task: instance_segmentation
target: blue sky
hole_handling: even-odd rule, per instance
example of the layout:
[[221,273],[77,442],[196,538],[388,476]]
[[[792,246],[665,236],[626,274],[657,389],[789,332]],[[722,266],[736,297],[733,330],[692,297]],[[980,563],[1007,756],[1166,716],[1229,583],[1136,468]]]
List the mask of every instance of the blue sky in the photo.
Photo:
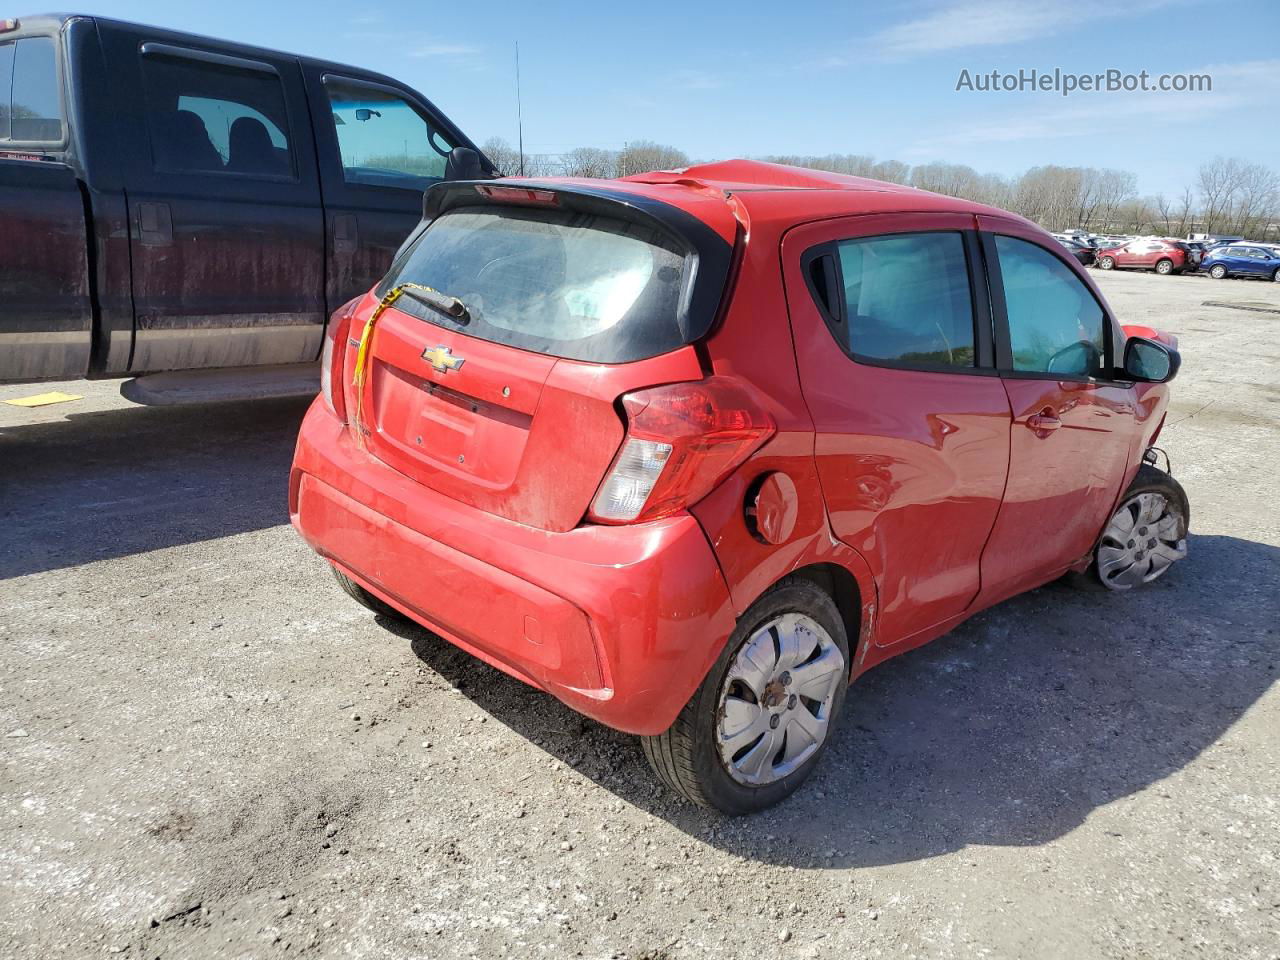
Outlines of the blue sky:
[[[610,3],[418,3],[378,0],[356,7],[285,0],[188,4],[155,0],[116,0],[86,5],[84,11],[161,25],[349,62],[395,75],[432,99],[479,142],[495,134],[516,142],[513,45],[520,42],[526,151],[556,154],[580,145],[619,147],[628,139],[650,139],[678,146],[696,159],[780,153],[860,153],[912,163],[946,160],[1009,175],[1043,163],[1116,167],[1137,173],[1141,192],[1178,194],[1202,161],[1222,153],[1279,167],[1280,1],[1214,4],[1199,0],[1115,0],[1109,3],[996,0],[902,0],[892,3],[700,3],[635,5]],[[959,73],[1056,68],[1072,72],[1210,73],[1214,88],[1210,93],[956,93]]]

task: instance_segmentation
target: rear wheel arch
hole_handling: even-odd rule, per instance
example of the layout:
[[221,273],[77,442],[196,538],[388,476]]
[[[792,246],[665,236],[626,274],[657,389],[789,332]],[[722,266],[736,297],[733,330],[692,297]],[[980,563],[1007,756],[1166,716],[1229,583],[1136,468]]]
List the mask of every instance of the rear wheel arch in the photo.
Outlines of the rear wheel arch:
[[[862,639],[863,610],[862,593],[856,577],[845,567],[833,562],[819,562],[794,570],[782,579],[797,578],[809,580],[829,595],[835,604],[844,624],[853,661],[857,660]],[[774,588],[776,583],[769,586],[764,592]]]

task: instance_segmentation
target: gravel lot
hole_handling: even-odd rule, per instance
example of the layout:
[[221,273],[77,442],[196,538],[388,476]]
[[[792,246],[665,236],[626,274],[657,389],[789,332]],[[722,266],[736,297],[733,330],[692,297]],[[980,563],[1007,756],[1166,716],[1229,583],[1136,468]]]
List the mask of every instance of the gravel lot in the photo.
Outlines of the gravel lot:
[[[1185,362],[1162,441],[1193,503],[1191,557],[1160,583],[1128,597],[1090,596],[1054,584],[989,611],[941,640],[872,671],[852,689],[834,747],[806,789],[778,810],[731,822],[676,801],[656,787],[637,745],[419,631],[380,622],[347,599],[286,522],[284,485],[303,401],[140,409],[119,398],[116,384],[54,384],[86,398],[33,411],[0,404],[0,746],[0,957],[631,957],[1280,957],[1280,526],[1276,508],[1280,462],[1280,284],[1138,274],[1096,274],[1124,321],[1152,321],[1180,335]],[[1205,300],[1244,302],[1272,312],[1202,305]],[[49,388],[0,387],[0,400]]]

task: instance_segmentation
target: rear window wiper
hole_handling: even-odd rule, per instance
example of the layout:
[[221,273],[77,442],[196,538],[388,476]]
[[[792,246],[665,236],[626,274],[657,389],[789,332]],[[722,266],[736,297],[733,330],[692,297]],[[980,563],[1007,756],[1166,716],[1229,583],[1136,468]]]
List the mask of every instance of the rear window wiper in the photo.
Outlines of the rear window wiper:
[[403,283],[398,288],[402,296],[408,297],[437,312],[444,314],[460,325],[467,325],[471,319],[470,311],[462,300],[423,285],[408,283]]

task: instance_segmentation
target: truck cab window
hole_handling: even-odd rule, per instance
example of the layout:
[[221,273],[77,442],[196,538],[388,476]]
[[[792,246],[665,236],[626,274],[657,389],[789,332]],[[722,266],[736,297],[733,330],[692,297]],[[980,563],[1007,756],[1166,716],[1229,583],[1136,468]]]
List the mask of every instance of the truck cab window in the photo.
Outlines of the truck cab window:
[[59,143],[63,136],[54,40],[49,37],[28,37],[0,45],[0,140],[42,143]]
[[341,155],[345,182],[406,188],[421,190],[444,177],[447,157],[456,144],[437,129],[405,100],[384,89],[326,75],[324,80]]
[[289,127],[283,89],[279,77],[272,73],[230,68],[198,61],[166,57],[144,57],[144,76],[153,161],[156,171],[184,173],[215,173],[270,178],[295,178],[295,165],[288,134]]

